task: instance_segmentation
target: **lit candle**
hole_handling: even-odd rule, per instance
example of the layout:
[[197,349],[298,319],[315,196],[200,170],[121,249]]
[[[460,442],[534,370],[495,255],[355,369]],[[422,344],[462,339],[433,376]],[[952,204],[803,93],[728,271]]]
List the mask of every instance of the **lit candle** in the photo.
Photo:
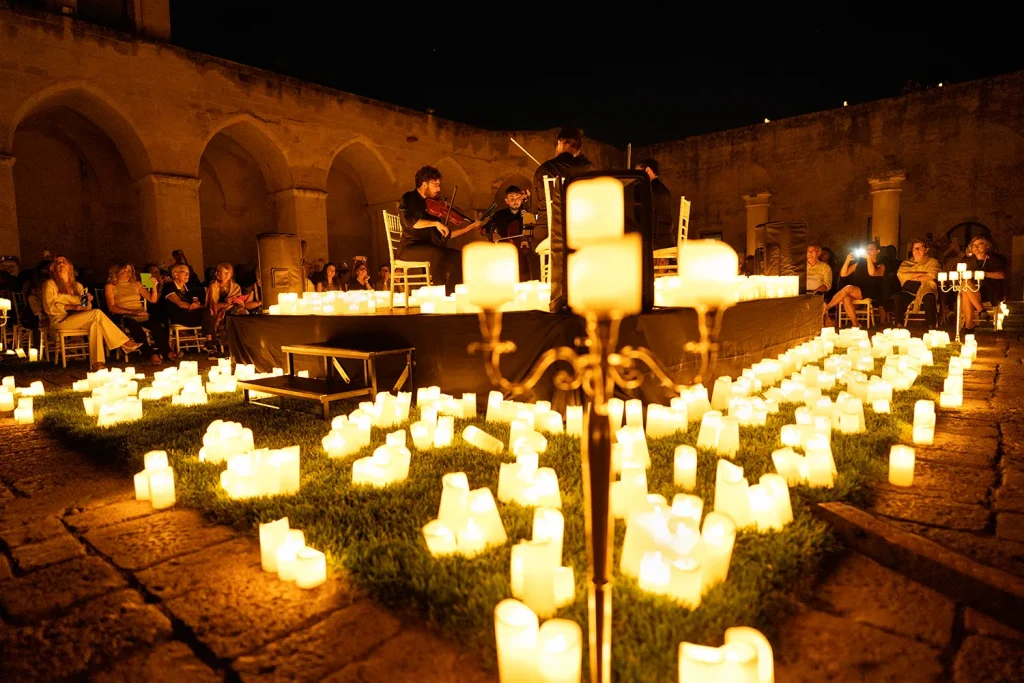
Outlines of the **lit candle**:
[[539,621],[537,615],[519,600],[507,599],[500,602],[495,608],[495,633],[500,683],[533,683],[537,677],[537,647],[539,635]]
[[158,510],[167,508],[172,506],[176,503],[173,470],[170,466],[162,469],[152,471],[149,477],[150,497],[153,508]]
[[675,448],[674,455],[674,484],[688,491],[694,490],[696,484],[697,454],[694,447],[687,445],[680,445]]
[[483,487],[470,492],[467,497],[467,505],[470,522],[479,527],[482,531],[486,545],[504,545],[507,541],[507,534],[505,530],[492,493],[489,488]]
[[727,577],[736,534],[736,525],[729,515],[711,511],[704,519],[701,536],[705,544],[705,559],[703,575],[703,592],[717,584],[725,581]]
[[478,448],[494,455],[501,454],[504,448],[504,444],[500,440],[481,430],[475,426],[469,425],[463,431],[462,438],[468,443]]
[[14,410],[15,406],[15,398],[13,393],[4,391],[0,393],[0,412],[9,412]]
[[543,683],[579,683],[581,676],[582,654],[582,629],[576,622],[563,619],[550,619],[540,626],[538,637],[537,654],[538,672]]
[[[629,316],[641,312],[641,250],[642,244],[640,233],[631,233],[617,239],[590,244],[568,256],[568,304],[577,314],[585,314]],[[610,272],[616,272],[614,279],[607,276]]]
[[671,575],[671,569],[660,551],[644,552],[641,560],[638,580],[640,589],[658,594],[667,594]]
[[30,348],[28,352],[29,361],[32,362],[38,361],[38,357],[39,353],[38,349]]
[[722,458],[717,463],[714,505],[715,512],[728,514],[738,528],[744,528],[753,522],[748,491],[748,483],[744,476],[744,469]]
[[676,494],[673,498],[671,509],[673,516],[692,520],[699,525],[701,519],[703,508],[703,499],[698,496],[689,494]]
[[566,191],[565,221],[567,246],[571,249],[578,249],[594,243],[621,238],[624,233],[624,192],[622,182],[615,178],[606,176],[576,181],[570,184]]
[[463,472],[443,474],[442,481],[442,493],[437,520],[450,529],[461,529],[466,523],[468,511],[467,507],[469,488],[467,475]]
[[277,550],[285,541],[289,527],[288,517],[284,517],[273,522],[259,524],[259,530],[261,557],[261,565],[264,572],[277,573]]
[[712,410],[704,413],[699,430],[696,447],[703,449],[714,450],[717,448],[718,436],[722,422],[722,413],[717,410]]
[[679,648],[679,683],[717,683],[724,680],[723,675],[724,655],[720,648],[710,647],[687,642],[681,642]]
[[718,434],[718,439],[716,445],[716,454],[720,456],[731,457],[738,453],[739,447],[739,421],[737,417],[733,416],[725,416],[721,418],[721,425]]
[[574,436],[582,436],[582,406],[566,406],[565,430],[567,434]]
[[692,609],[700,605],[703,586],[702,565],[698,560],[692,557],[686,557],[673,561],[670,565],[670,575],[667,595],[676,601]]
[[289,529],[286,534],[285,539],[277,549],[277,556],[276,563],[278,576],[283,581],[290,582],[296,580],[296,560],[298,551],[305,546],[304,534],[301,530],[293,529]]
[[295,561],[295,581],[298,588],[303,589],[312,589],[326,582],[326,559],[323,552],[309,547],[303,547],[296,552]]
[[462,251],[464,280],[468,287],[468,297],[471,304],[487,309],[498,309],[503,304],[515,298],[515,286],[519,280],[518,250],[512,243],[494,243],[479,241],[466,245]]
[[915,452],[913,448],[903,445],[893,445],[890,450],[889,469],[889,481],[892,485],[904,487],[912,486],[915,461]]
[[607,405],[610,427],[613,435],[622,427],[625,405],[621,399],[614,397],[608,400]]
[[732,627],[725,630],[724,643],[729,644],[740,642],[744,642],[755,648],[757,663],[757,676],[756,683],[774,683],[774,663],[772,647],[766,637],[758,630],[748,627]]
[[625,402],[625,408],[626,422],[627,426],[636,427],[643,427],[643,411],[642,402],[638,399],[631,399]]
[[551,563],[555,567],[560,567],[562,563],[562,554],[564,534],[564,517],[558,509],[539,507],[535,509],[533,521],[533,540],[550,540]]
[[439,557],[454,554],[457,549],[455,536],[451,529],[450,529],[438,520],[432,520],[423,527],[423,532],[428,550],[433,557]]
[[677,260],[681,295],[680,304],[687,307],[705,306],[723,308],[731,305],[737,301],[738,294],[737,287],[738,255],[726,242],[715,240],[687,240],[679,243]]

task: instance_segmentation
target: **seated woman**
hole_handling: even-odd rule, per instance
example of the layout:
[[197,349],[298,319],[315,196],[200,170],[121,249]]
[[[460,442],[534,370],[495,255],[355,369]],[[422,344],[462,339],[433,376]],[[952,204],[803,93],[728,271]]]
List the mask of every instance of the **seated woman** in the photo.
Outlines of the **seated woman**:
[[371,282],[367,265],[365,261],[357,261],[355,265],[355,270],[354,277],[350,281],[348,287],[349,291],[373,290],[373,286]]
[[[247,315],[247,305],[253,297],[251,293],[247,295],[243,294],[241,288],[234,280],[234,267],[228,263],[222,263],[217,266],[214,279],[207,288],[206,295],[206,307],[204,325],[204,330],[208,330],[208,341],[216,340],[216,345],[220,347],[227,346],[226,325],[227,315]],[[208,348],[213,353],[219,352],[219,348]],[[207,346],[213,347],[212,343]]]
[[902,325],[908,305],[913,310],[923,310],[927,327],[934,328],[936,321],[937,274],[940,268],[939,262],[929,255],[929,245],[923,240],[918,239],[912,242],[912,258],[902,262],[897,272],[901,287],[897,324]]
[[189,284],[193,279],[193,272],[187,264],[177,264],[171,268],[171,282],[164,286],[162,305],[170,325],[178,325],[188,327],[203,327],[205,294],[201,288],[194,288]]
[[343,276],[333,262],[328,262],[320,272],[314,275],[317,292],[332,291],[345,291]]
[[[134,267],[129,262],[120,262],[110,268],[104,291],[107,308],[113,321],[123,327],[132,339],[140,345],[144,355],[149,356],[152,364],[161,365],[162,357],[173,358],[169,346],[168,327],[150,316],[143,304],[143,300],[156,305],[160,298],[159,283],[155,282],[151,292],[137,279]],[[152,335],[157,349],[149,345],[146,333],[147,328]]]
[[974,330],[976,314],[983,311],[985,302],[995,307],[1003,300],[1007,263],[1006,257],[995,252],[991,240],[983,236],[978,236],[971,241],[968,250],[971,255],[966,260],[967,270],[985,272],[979,292],[967,291],[962,292],[962,302],[965,330],[970,331]]
[[104,367],[105,354],[104,345],[111,350],[122,348],[129,352],[139,349],[141,345],[131,340],[102,312],[92,307],[92,298],[76,280],[74,270],[67,257],[59,256],[52,262],[50,269],[51,277],[43,286],[43,307],[50,320],[50,329],[57,332],[75,330],[88,332],[90,352],[90,368],[94,371]]
[[874,302],[880,302],[884,296],[884,282],[885,266],[878,262],[880,247],[876,241],[867,245],[865,258],[858,259],[852,254],[848,254],[840,272],[840,277],[847,279],[847,284],[840,288],[832,300],[825,304],[826,313],[834,306],[842,304],[854,327],[859,327],[854,302],[868,297]]

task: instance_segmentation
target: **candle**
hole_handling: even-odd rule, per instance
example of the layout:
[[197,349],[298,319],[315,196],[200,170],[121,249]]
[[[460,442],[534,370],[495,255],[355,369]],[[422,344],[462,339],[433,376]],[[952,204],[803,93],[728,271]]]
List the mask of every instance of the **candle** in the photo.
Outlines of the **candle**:
[[469,488],[467,475],[462,472],[443,474],[442,481],[442,493],[437,520],[450,529],[461,529],[464,525],[467,518],[467,504],[469,492]]
[[780,474],[767,473],[762,475],[759,480],[759,484],[770,492],[775,502],[779,522],[783,525],[788,524],[793,521],[793,516],[789,488],[786,477]]
[[582,406],[566,406],[565,430],[567,434],[575,436],[582,436]]
[[703,449],[714,450],[717,448],[718,436],[722,421],[722,413],[717,410],[712,410],[704,413],[699,430],[696,447]]
[[535,509],[533,521],[533,540],[550,540],[551,563],[555,567],[560,567],[562,563],[562,556],[564,533],[564,517],[558,509],[539,507]]
[[565,221],[567,246],[571,249],[580,249],[589,245],[623,237],[625,215],[624,192],[622,182],[615,178],[606,176],[576,181],[569,184],[566,191]]
[[703,579],[702,565],[698,560],[692,557],[686,557],[673,561],[670,565],[670,575],[667,595],[676,601],[692,609],[700,605],[701,599]]
[[261,565],[264,572],[277,573],[277,550],[285,541],[289,527],[288,517],[284,517],[273,522],[261,523],[259,527],[259,532],[261,556]]
[[172,506],[176,503],[173,472],[173,468],[168,467],[158,470],[154,470],[149,477],[150,498],[154,509],[161,510]]
[[539,635],[539,621],[537,615],[519,600],[507,599],[498,603],[495,609],[495,634],[497,650],[499,677],[500,683],[533,683],[537,677],[537,647]]
[[610,427],[613,435],[621,428],[624,414],[625,404],[621,399],[614,397],[608,400],[607,407],[609,418]]
[[581,677],[582,655],[582,628],[575,622],[563,619],[550,619],[540,626],[538,637],[537,652],[538,672],[543,683],[579,683]]
[[738,255],[726,242],[715,240],[687,240],[679,243],[677,260],[680,283],[680,305],[687,307],[707,306],[714,308],[728,307],[737,301],[738,292],[736,274],[738,270]]
[[9,412],[14,410],[15,406],[15,398],[13,393],[4,391],[0,393],[0,412]]
[[670,567],[660,551],[644,552],[640,563],[639,578],[639,585],[642,590],[659,594],[667,594],[671,573]]
[[463,393],[461,401],[462,403],[462,417],[465,419],[472,419],[477,417],[476,393]]
[[625,404],[626,425],[632,427],[643,427],[643,411],[642,402],[638,399],[629,399]]
[[[631,233],[617,239],[590,244],[568,256],[568,304],[577,314],[595,314],[601,316],[628,316],[641,312],[641,249],[642,243],[640,233]],[[616,272],[615,278],[608,277],[609,272]]]
[[494,455],[501,454],[504,448],[504,444],[498,439],[490,435],[473,425],[469,425],[463,431],[462,438],[468,443],[478,448]]
[[723,676],[724,654],[721,649],[685,642],[681,642],[679,648],[679,683],[716,683],[727,680]]
[[718,456],[730,457],[735,456],[739,449],[739,419],[733,416],[726,416],[721,418],[721,424],[716,445],[716,452]]
[[283,542],[278,546],[276,562],[278,575],[281,580],[289,582],[296,580],[296,560],[298,551],[305,546],[304,534],[301,530],[293,529],[289,529],[286,534]]
[[30,348],[28,352],[29,360],[31,362],[38,361],[38,356],[39,352],[38,349]]
[[748,483],[744,476],[744,469],[724,459],[720,459],[717,466],[714,505],[714,511],[728,514],[738,528],[743,528],[753,523],[748,490]]
[[778,530],[783,527],[781,516],[773,491],[759,483],[748,487],[749,505],[753,524],[759,531]]
[[674,455],[674,484],[688,491],[694,490],[696,484],[697,454],[694,447],[687,445],[680,445],[675,448]]
[[703,499],[698,496],[689,494],[676,494],[673,498],[671,510],[673,516],[692,520],[699,525],[703,509]]
[[295,583],[301,589],[312,589],[326,582],[326,559],[323,552],[309,547],[303,547],[296,552],[295,565]]
[[495,244],[479,241],[466,245],[462,251],[464,280],[468,287],[468,297],[471,304],[487,309],[498,309],[503,304],[515,298],[515,286],[519,280],[518,248],[509,242]]
[[705,518],[702,529],[702,538],[705,544],[705,559],[702,583],[704,593],[708,588],[725,581],[727,577],[736,534],[736,525],[729,515],[711,511]]
[[485,545],[504,545],[507,541],[507,534],[505,530],[492,493],[489,488],[483,487],[470,492],[467,497],[467,507],[470,521],[481,529],[484,539]]
[[457,546],[455,536],[451,529],[444,525],[438,520],[432,520],[423,527],[423,532],[428,550],[434,558],[453,554],[457,551]]
[[907,487],[912,486],[915,461],[915,452],[913,448],[903,445],[893,445],[890,450],[889,469],[889,483],[895,486]]
[[773,650],[767,638],[758,630],[748,627],[732,627],[725,630],[724,642],[728,644],[744,642],[755,648],[757,665],[756,664],[757,676],[756,683],[774,683],[774,671]]

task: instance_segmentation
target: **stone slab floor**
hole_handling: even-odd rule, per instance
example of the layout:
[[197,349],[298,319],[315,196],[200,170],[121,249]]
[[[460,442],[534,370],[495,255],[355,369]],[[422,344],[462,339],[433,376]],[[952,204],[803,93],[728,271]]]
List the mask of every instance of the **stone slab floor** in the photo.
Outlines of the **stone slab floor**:
[[[0,656],[4,680],[190,681],[325,680],[368,683],[402,681],[482,681],[488,678],[451,643],[410,620],[383,610],[337,575],[315,592],[302,591],[261,571],[257,539],[206,523],[197,513],[179,508],[155,513],[148,504],[135,502],[131,480],[104,472],[33,427],[21,427],[0,419]],[[989,683],[1024,680],[1024,635],[854,553],[846,553],[815,589],[813,598],[797,605],[775,640],[776,680],[782,683],[833,681]],[[934,447],[918,449],[914,488],[901,490],[882,484],[871,512],[980,561],[1020,575],[1024,562],[1024,341],[1007,334],[979,334],[979,360],[965,378],[965,406],[954,416],[940,414]]]

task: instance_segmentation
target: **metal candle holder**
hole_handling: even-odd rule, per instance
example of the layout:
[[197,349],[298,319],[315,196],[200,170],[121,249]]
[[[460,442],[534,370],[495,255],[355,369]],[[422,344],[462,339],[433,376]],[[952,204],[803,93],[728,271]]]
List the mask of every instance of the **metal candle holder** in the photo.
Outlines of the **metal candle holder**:
[[[559,369],[552,380],[558,389],[569,391],[581,388],[591,399],[584,418],[581,450],[585,505],[589,584],[588,589],[590,676],[592,683],[611,682],[612,559],[614,544],[614,520],[611,514],[610,489],[612,480],[611,453],[612,438],[608,416],[608,402],[617,386],[625,390],[635,389],[644,381],[641,365],[649,368],[662,385],[677,392],[681,389],[662,369],[649,350],[627,346],[616,351],[622,316],[601,317],[591,314],[586,315],[586,337],[575,341],[575,346],[584,348],[558,347],[547,350],[521,382],[511,382],[500,371],[501,356],[516,351],[516,343],[501,339],[502,313],[494,309],[485,309],[479,313],[481,333],[484,341],[470,344],[469,353],[483,352],[487,376],[492,383],[511,395],[523,394],[535,387],[550,366],[561,361],[572,369]],[[721,326],[722,311],[714,311],[712,323],[708,324],[709,308],[697,309],[700,341],[687,343],[685,350],[701,354],[700,374],[695,378],[695,384],[712,368],[717,357],[717,339]]]
[[[956,325],[955,342],[960,343],[961,294],[966,291],[975,292],[980,291],[982,284],[981,279],[976,279],[964,277],[968,271],[950,271],[948,280],[939,280],[939,285],[943,293],[957,292],[956,303],[957,311]],[[951,277],[956,273],[956,277]],[[972,286],[973,282],[977,286]]]

